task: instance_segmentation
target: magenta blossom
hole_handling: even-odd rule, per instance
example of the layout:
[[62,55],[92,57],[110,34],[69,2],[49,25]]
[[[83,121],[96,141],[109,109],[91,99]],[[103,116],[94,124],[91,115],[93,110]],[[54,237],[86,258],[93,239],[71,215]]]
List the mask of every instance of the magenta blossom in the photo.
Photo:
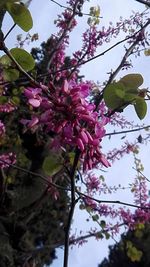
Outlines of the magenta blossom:
[[1,120],[0,121],[0,136],[3,136],[5,132],[5,127]]
[[11,166],[11,165],[16,163],[16,155],[13,153],[11,152],[9,153],[0,155],[0,168],[6,168]]
[[40,95],[41,93],[41,89],[39,88],[33,88],[29,87],[25,89],[24,92],[25,95],[28,99],[29,104],[34,107],[39,107],[41,103],[42,99]]
[[[98,111],[95,111],[95,105],[89,102],[88,98],[90,95],[91,87],[91,83],[83,83],[77,84],[74,82],[69,83],[65,80],[62,86],[51,92],[50,96],[45,97],[45,90],[43,97],[41,89],[35,88],[28,88],[25,90],[25,94],[28,99],[28,102],[34,107],[39,108],[38,117],[34,116],[31,120],[21,120],[21,122],[29,128],[37,127],[39,126],[44,128],[47,133],[52,131],[55,135],[52,144],[54,147],[57,143],[57,147],[62,147],[66,148],[68,145],[73,148],[77,146],[80,151],[80,158],[83,163],[83,170],[85,171],[91,169],[100,163],[106,167],[111,166],[101,151],[100,143],[105,134],[105,126],[109,120],[105,117],[103,113],[104,109],[104,105],[103,103],[99,106]],[[35,104],[37,100],[37,105]]]

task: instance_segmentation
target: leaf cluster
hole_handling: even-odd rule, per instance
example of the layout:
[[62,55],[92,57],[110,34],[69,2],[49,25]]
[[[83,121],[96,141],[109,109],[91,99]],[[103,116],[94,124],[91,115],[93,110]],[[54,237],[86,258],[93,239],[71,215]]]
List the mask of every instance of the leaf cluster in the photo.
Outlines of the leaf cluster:
[[139,119],[143,119],[145,116],[147,112],[147,106],[146,102],[142,96],[140,95],[140,91],[139,86],[141,86],[143,82],[143,78],[141,74],[128,74],[122,78],[117,82],[112,83],[107,86],[104,92],[104,99],[105,103],[109,109],[114,110],[117,112],[121,112],[122,111],[129,105],[133,105],[136,113],[139,118]]

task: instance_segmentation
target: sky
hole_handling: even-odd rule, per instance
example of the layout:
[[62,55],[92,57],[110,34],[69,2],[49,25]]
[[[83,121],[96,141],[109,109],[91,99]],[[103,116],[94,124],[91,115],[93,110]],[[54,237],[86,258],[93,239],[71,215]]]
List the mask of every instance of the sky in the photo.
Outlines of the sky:
[[[38,32],[39,36],[38,42],[31,44],[38,47],[40,43],[48,38],[51,34],[56,32],[56,29],[53,23],[54,19],[56,19],[56,15],[63,10],[49,0],[32,0],[30,8],[34,23],[33,29],[29,32],[32,34]],[[108,241],[104,240],[98,242],[91,238],[88,243],[79,248],[74,246],[70,251],[69,260],[69,267],[96,267],[108,253],[108,244],[114,244],[113,240]],[[132,10],[137,11],[142,11],[145,7],[133,0],[92,0],[86,4],[84,11],[88,13],[90,6],[100,5],[102,18],[99,26],[108,25],[109,21],[117,21],[121,15],[125,18],[130,16]],[[106,55],[97,60],[90,62],[81,69],[87,80],[100,81],[100,84],[108,78],[108,72],[118,66],[119,63],[122,58],[124,50],[122,46],[120,46],[112,52],[107,53]],[[130,183],[135,175],[133,168],[132,170],[133,159],[127,156],[122,160],[114,164],[106,174],[106,178],[110,185],[116,185],[120,183],[126,186]],[[149,73],[150,65],[150,58],[143,55],[133,60],[134,68],[128,71],[129,73],[133,72],[142,74],[144,78],[144,87],[146,88],[150,86],[150,77]],[[81,47],[81,34],[86,28],[86,22],[87,18],[83,17],[80,21],[77,28],[71,36],[71,46],[68,50],[68,54],[69,54]],[[90,224],[86,222],[87,215],[76,208],[72,229],[76,232],[82,229],[86,234],[86,229],[90,227]],[[140,155],[144,163],[145,168],[144,173],[147,177],[149,174],[149,165],[148,160],[150,153],[150,147],[147,145],[142,147]],[[105,138],[103,142],[103,149],[107,152],[111,145],[113,147],[120,147],[120,138],[113,137],[108,143],[108,138]],[[8,47],[12,48],[16,43],[16,35],[21,33],[25,35],[17,26],[6,40]],[[125,201],[133,201],[128,191],[120,192],[115,195],[109,196],[110,199]],[[59,267],[63,266],[63,249],[59,249],[57,253],[59,258],[53,262],[52,267]],[[140,124],[140,121],[136,117],[131,109],[127,109],[125,112],[125,116],[136,123]],[[5,19],[3,26],[6,32],[14,22],[7,16]],[[146,124],[150,124],[150,113],[149,111],[144,122]],[[130,140],[137,136],[137,133],[128,135]],[[126,74],[126,72],[120,72],[117,77],[118,79]],[[105,50],[109,45],[108,43],[105,47],[101,48],[98,52]],[[65,0],[58,0],[59,3],[65,5]],[[30,51],[31,45],[25,47]]]

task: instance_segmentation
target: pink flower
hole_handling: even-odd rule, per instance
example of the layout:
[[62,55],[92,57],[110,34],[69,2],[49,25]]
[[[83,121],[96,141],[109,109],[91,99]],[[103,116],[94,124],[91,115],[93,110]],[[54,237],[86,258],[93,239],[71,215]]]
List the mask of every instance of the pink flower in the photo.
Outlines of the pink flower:
[[49,98],[42,95],[42,90],[37,88],[28,88],[25,90],[25,94],[28,98],[29,103],[34,107],[39,108],[39,113],[38,117],[34,115],[31,120],[22,120],[22,123],[29,128],[37,127],[38,125],[44,128],[47,133],[51,132],[55,133],[54,138],[52,145],[57,144],[57,148],[58,146],[66,148],[69,145],[71,149],[77,146],[80,151],[81,151],[80,158],[83,163],[83,170],[86,171],[95,167],[100,163],[106,167],[111,166],[100,150],[100,143],[102,139],[105,134],[105,130],[104,128],[108,121],[105,117],[103,113],[104,109],[104,104],[99,105],[99,110],[95,112],[95,104],[89,103],[88,96],[89,96],[92,84],[90,83],[81,83],[77,84],[73,81],[68,83],[65,79],[62,87],[58,87],[55,91],[54,87]]
[[28,99],[29,104],[36,108],[39,107],[42,101],[42,99],[40,95],[42,90],[39,88],[33,88],[29,87],[25,89],[24,92],[25,95]]
[[23,119],[20,120],[21,123],[29,128],[29,129],[32,128],[38,124],[39,120],[37,117],[33,117],[31,120]]
[[0,136],[3,136],[5,132],[5,127],[3,123],[2,123],[0,119]]
[[0,155],[0,168],[6,168],[11,166],[11,164],[15,164],[16,162],[16,155],[14,153],[10,152],[11,153],[7,153]]

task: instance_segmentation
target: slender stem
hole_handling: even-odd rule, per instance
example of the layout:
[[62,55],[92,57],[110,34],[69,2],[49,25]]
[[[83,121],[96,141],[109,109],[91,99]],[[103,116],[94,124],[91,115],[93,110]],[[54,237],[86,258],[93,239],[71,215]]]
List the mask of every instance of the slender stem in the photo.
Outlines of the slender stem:
[[69,237],[70,229],[74,212],[75,204],[76,206],[77,200],[75,198],[75,193],[76,191],[74,178],[78,163],[80,155],[80,151],[78,150],[77,149],[75,156],[73,166],[70,174],[71,184],[71,202],[69,214],[68,219],[67,225],[65,231],[65,240],[64,257],[64,262],[63,267],[68,267],[68,263],[69,249]]
[[[59,7],[73,11],[73,9],[69,7],[63,5],[54,0],[49,0],[52,2],[59,6]],[[76,14],[80,16],[86,15],[85,16],[93,17],[94,16],[88,13],[78,12],[76,10]],[[103,17],[97,16],[95,17],[97,18],[101,18]]]
[[6,34],[3,39],[4,42],[5,40],[14,28],[15,28],[16,24],[15,22],[12,27],[10,29]]
[[88,200],[88,198],[100,204],[105,203],[110,204],[114,204],[127,206],[135,208],[137,208],[145,210],[150,210],[150,207],[146,207],[133,204],[129,203],[116,200],[101,200],[100,198],[100,200],[93,197],[91,197],[81,192],[76,190],[76,191],[80,197],[87,198]]
[[127,59],[131,54],[133,50],[138,43],[140,41],[136,40],[135,40],[132,45],[128,48],[119,65],[113,73],[111,74],[106,86],[112,82],[119,72],[124,65]]
[[16,66],[16,67],[21,73],[25,75],[30,82],[32,82],[32,84],[36,86],[41,87],[41,85],[30,75],[25,71],[13,56],[6,46],[5,45],[4,43],[2,49],[6,54],[13,62]]
[[123,134],[134,132],[139,131],[141,130],[150,128],[150,125],[142,127],[140,127],[135,129],[120,131],[116,132],[112,132],[105,134],[105,136],[109,136]]
[[8,163],[1,159],[0,158],[0,162],[6,163],[8,165],[13,168],[21,171],[30,175],[35,176],[41,178],[41,180],[42,180],[47,184],[51,186],[53,186],[57,188],[58,189],[65,190],[69,190],[65,188],[52,182],[48,181],[46,177],[38,173],[31,171],[28,170],[18,166],[14,164]]
[[139,169],[137,170],[136,168],[132,167],[133,169],[139,173],[149,182],[150,182],[150,181]]
[[[126,41],[135,37],[141,30],[142,29],[146,28],[150,23],[150,18],[147,22],[141,29],[134,33],[134,35],[129,36],[118,42],[113,45],[99,54],[85,61],[80,62],[77,66],[71,67],[70,66],[68,67],[62,68],[58,70],[52,72],[48,72],[44,74],[38,75],[37,79],[38,78],[41,78],[46,77],[50,75],[54,75],[60,72],[71,69],[75,69],[80,66],[85,64],[98,58],[104,55],[108,52],[122,43]],[[30,81],[36,85],[36,86],[40,87],[42,86],[38,83],[30,76],[23,70],[23,73],[21,69],[19,69],[27,78]],[[102,92],[98,98],[98,102],[99,100],[100,102],[103,97],[103,95]],[[0,85],[2,85],[5,83],[0,83]],[[20,80],[22,81],[22,77]],[[7,84],[9,84],[8,81]],[[26,82],[25,80],[24,83]],[[53,52],[55,52],[54,50]]]
[[140,3],[148,6],[149,8],[150,6],[150,2],[142,0],[134,0]]
[[[91,233],[93,232],[90,233],[79,237],[71,240],[70,242],[70,246],[72,244],[75,244],[86,239],[88,239],[92,237],[95,237],[101,232],[99,231],[95,232]],[[124,224],[126,223],[122,223],[120,224],[118,226],[118,224],[111,227],[109,230],[113,230],[116,226],[119,227],[126,225]],[[106,230],[104,229],[104,231],[108,231]]]
[[72,13],[71,17],[70,17],[66,27],[61,35],[57,41],[57,43],[53,49],[52,50],[49,56],[49,61],[47,65],[47,70],[49,70],[52,62],[54,58],[55,54],[59,48],[62,42],[66,36],[68,32],[69,31],[73,20],[76,14],[76,10],[79,0],[76,0],[76,4],[75,2],[74,7],[72,10],[73,13]]
[[[76,68],[86,64],[87,63],[96,59],[104,55],[108,52],[112,50],[112,49],[125,42],[126,41],[127,41],[135,37],[141,30],[141,29],[139,30],[132,35],[125,38],[111,46],[107,49],[95,56],[84,61],[77,63],[77,65],[73,67],[69,66],[69,67],[62,68],[53,72],[49,72],[38,76],[38,78],[43,78],[41,77],[49,76],[51,74],[53,75],[63,71],[68,70],[74,68],[72,69],[76,69]],[[148,22],[141,28],[143,29],[147,27],[150,23],[150,20],[148,20]]]

